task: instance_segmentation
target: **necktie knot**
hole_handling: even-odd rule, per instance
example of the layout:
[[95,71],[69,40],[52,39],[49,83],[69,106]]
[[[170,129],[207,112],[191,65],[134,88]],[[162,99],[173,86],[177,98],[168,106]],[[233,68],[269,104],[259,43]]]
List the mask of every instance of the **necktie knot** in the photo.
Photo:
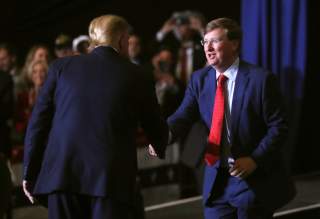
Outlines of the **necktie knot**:
[[218,86],[224,86],[225,83],[228,78],[228,77],[222,74],[220,74],[218,78]]

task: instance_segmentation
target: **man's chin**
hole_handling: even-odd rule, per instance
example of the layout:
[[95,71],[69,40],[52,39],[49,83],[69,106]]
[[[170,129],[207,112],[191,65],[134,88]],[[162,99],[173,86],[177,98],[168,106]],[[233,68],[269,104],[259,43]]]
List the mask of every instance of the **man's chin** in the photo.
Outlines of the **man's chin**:
[[217,65],[217,62],[213,61],[209,61],[209,63],[208,61],[209,65],[213,66],[213,67]]

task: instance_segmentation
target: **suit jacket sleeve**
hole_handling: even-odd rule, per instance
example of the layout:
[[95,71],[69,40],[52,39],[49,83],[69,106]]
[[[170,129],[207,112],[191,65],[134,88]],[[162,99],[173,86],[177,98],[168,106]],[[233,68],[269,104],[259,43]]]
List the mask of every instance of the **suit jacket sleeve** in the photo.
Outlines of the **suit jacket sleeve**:
[[48,76],[41,90],[34,106],[30,120],[28,124],[25,140],[24,161],[24,179],[31,181],[35,181],[39,172],[41,165],[46,144],[50,130],[52,121],[54,114],[54,97],[57,80],[57,68],[55,63],[49,68]]
[[194,122],[198,119],[199,119],[199,109],[197,100],[197,96],[196,81],[194,76],[192,76],[191,80],[186,90],[185,95],[181,104],[177,110],[173,115],[168,118],[168,122],[172,136],[172,141],[174,141],[178,139],[179,138],[183,138],[186,136]]
[[168,136],[169,134],[168,127],[160,112],[160,107],[157,101],[157,98],[155,93],[154,84],[152,79],[146,75],[141,73],[140,76],[141,76],[138,90],[141,91],[137,93],[139,93],[140,97],[138,102],[140,111],[140,119],[141,125],[147,136],[151,144],[155,149],[158,155],[158,157],[163,159],[165,156],[165,150],[168,143]]
[[263,118],[267,128],[266,135],[262,139],[251,155],[258,165],[259,166],[266,170],[271,169],[267,167],[272,166],[274,161],[280,156],[281,152],[281,146],[284,145],[287,135],[288,129],[286,119],[283,112],[282,107],[281,94],[274,74],[268,74],[263,86],[262,97],[262,110]]

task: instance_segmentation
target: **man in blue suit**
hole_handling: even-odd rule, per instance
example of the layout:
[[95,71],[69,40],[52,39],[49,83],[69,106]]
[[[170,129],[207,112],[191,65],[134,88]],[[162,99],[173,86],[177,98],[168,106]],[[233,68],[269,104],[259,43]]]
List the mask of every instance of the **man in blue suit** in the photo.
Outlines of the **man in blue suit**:
[[153,85],[140,71],[138,67],[128,61],[127,57],[129,24],[122,18],[114,15],[105,15],[93,19],[89,27],[89,33],[93,49],[90,54],[63,58],[56,61],[50,67],[47,79],[35,104],[28,127],[25,142],[24,179],[23,185],[25,193],[31,202],[35,201],[33,196],[47,198],[49,219],[76,218],[88,219],[117,218],[121,219],[132,218],[136,189],[135,183],[137,167],[135,140],[135,134],[138,125],[142,126],[147,135],[150,142],[155,145],[156,150],[160,158],[164,157],[165,148],[168,136],[168,129],[165,121],[160,118],[160,111],[156,98]]
[[[206,55],[208,66],[193,73],[191,80],[188,85],[183,102],[177,110],[168,120],[173,140],[185,136],[192,125],[200,119],[206,126],[208,141],[207,146],[193,145],[198,149],[192,150],[195,161],[200,156],[206,159],[203,193],[204,213],[206,219],[227,218],[251,219],[266,218],[271,218],[275,210],[285,204],[294,197],[295,191],[293,184],[286,173],[282,162],[281,149],[287,137],[287,124],[281,108],[281,98],[275,75],[266,70],[240,60],[239,59],[239,52],[241,40],[241,29],[235,21],[227,18],[219,18],[207,23],[206,32],[202,41]],[[220,108],[223,101],[223,112],[219,114],[215,108]],[[224,78],[222,83],[218,89],[217,82],[219,78]],[[219,122],[217,122],[219,115],[222,117],[219,131]],[[219,139],[217,144],[215,138]]]

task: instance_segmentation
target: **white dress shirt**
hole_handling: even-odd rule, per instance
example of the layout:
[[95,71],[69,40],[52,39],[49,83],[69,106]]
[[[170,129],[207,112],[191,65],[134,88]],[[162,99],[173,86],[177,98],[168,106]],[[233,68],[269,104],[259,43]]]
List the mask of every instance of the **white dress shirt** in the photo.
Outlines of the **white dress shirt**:
[[[231,149],[231,141],[230,137],[231,131],[231,117],[232,103],[235,85],[237,73],[238,73],[239,65],[239,58],[237,58],[234,62],[225,72],[221,73],[221,74],[225,75],[228,79],[225,84],[225,103],[224,108],[225,106],[224,115],[224,121],[222,137],[221,142],[221,149],[220,154],[221,166],[225,167],[229,167],[228,160],[231,156],[230,147]],[[218,71],[216,77],[217,80],[220,74],[219,75]]]

